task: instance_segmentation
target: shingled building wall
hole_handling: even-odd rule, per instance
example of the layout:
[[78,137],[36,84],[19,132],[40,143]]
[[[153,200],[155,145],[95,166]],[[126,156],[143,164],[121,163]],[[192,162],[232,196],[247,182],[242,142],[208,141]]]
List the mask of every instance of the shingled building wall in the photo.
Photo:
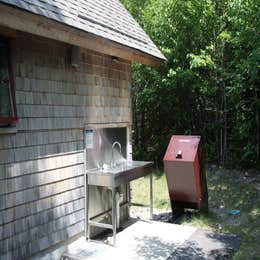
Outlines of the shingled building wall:
[[[131,64],[123,60],[114,60],[109,56],[82,49],[81,54],[80,66],[77,70],[72,68],[70,64],[70,49],[69,45],[22,33],[18,33],[13,40],[13,64],[17,106],[19,121],[17,125],[17,133],[9,135],[0,133],[0,259],[21,259],[36,253],[78,234],[84,230],[84,184],[83,131],[85,123],[131,122],[130,79]],[[109,199],[103,195],[103,204]]]

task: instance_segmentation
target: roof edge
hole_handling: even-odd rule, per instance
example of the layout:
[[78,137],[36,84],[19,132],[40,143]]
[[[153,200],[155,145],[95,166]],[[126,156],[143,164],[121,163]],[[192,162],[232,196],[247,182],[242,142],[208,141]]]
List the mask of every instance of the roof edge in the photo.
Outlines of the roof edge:
[[137,49],[132,48],[121,44],[96,35],[73,27],[45,17],[5,4],[0,3],[0,26],[1,26],[24,32],[67,43],[85,48],[105,54],[118,57],[126,60],[138,62],[150,66],[158,66],[163,63],[166,59],[162,59],[149,54]]

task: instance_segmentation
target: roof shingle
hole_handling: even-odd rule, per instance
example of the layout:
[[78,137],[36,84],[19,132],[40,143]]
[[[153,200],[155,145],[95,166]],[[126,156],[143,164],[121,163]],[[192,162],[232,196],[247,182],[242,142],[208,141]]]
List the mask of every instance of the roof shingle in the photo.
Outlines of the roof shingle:
[[138,50],[160,59],[165,60],[164,56],[148,36],[119,1],[117,0],[0,0],[2,2],[25,10],[57,21],[73,27],[104,38]]

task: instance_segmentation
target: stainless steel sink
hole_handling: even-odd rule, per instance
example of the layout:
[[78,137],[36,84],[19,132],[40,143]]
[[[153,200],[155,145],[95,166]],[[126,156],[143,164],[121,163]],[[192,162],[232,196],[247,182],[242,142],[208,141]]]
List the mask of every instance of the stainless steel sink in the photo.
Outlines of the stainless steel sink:
[[118,164],[113,167],[109,167],[89,169],[87,170],[88,180],[88,185],[93,185],[109,187],[118,187],[119,185],[128,183],[133,180],[150,174],[152,170],[153,162],[145,161],[125,161]]
[[[138,178],[148,175],[150,175],[150,205],[149,203],[151,218],[152,218],[153,207],[152,186],[152,170],[153,162],[141,161],[134,161],[130,160],[131,156],[131,143],[130,130],[131,128],[129,123],[115,123],[111,124],[87,124],[85,131],[85,166],[86,170],[85,201],[86,204],[85,231],[87,239],[90,239],[90,229],[92,226],[101,228],[112,229],[114,245],[116,244],[116,230],[120,223],[120,206],[132,206],[130,205],[141,206],[149,206],[133,203],[131,200],[131,195],[130,182]],[[111,213],[112,218],[111,224],[95,221],[95,217],[102,216],[99,214],[91,218],[89,215],[90,203],[97,202],[93,200],[94,195],[91,197],[89,186],[101,186],[106,187],[111,190]],[[121,191],[125,191],[124,194],[126,200],[120,205]],[[102,204],[102,210],[105,210],[104,204]],[[110,199],[110,194],[105,193]],[[95,190],[105,190],[101,188]],[[106,215],[109,211],[105,211]]]

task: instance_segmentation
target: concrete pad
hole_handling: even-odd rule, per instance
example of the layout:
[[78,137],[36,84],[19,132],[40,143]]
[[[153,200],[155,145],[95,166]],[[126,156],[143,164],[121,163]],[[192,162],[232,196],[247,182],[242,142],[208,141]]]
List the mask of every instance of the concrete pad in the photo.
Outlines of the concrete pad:
[[183,260],[198,259],[202,260],[203,259],[207,260],[216,259],[231,259],[234,254],[239,248],[241,243],[241,239],[239,236],[231,234],[219,233],[202,230],[198,229],[195,233],[193,233],[191,237],[175,250],[173,254],[166,260]]
[[140,220],[125,229],[117,234],[117,245],[115,247],[101,243],[91,242],[86,242],[84,237],[82,237],[69,246],[68,251],[63,255],[64,259],[78,259],[82,260],[85,259],[92,260],[111,259],[118,260],[116,259],[132,260],[136,259],[145,260],[163,260],[168,258],[176,248],[188,240],[197,229],[193,227],[150,221],[144,221]]
[[153,221],[138,220],[137,222],[127,227],[122,231],[117,234],[117,247],[98,242],[86,242],[85,238],[81,237],[77,240],[68,246],[67,252],[63,254],[62,260],[101,260],[110,259],[117,260],[121,259],[128,260],[166,260],[204,259],[231,259],[234,252],[238,250],[241,242],[239,237],[229,234],[216,233],[195,228],[195,227],[166,223]]

